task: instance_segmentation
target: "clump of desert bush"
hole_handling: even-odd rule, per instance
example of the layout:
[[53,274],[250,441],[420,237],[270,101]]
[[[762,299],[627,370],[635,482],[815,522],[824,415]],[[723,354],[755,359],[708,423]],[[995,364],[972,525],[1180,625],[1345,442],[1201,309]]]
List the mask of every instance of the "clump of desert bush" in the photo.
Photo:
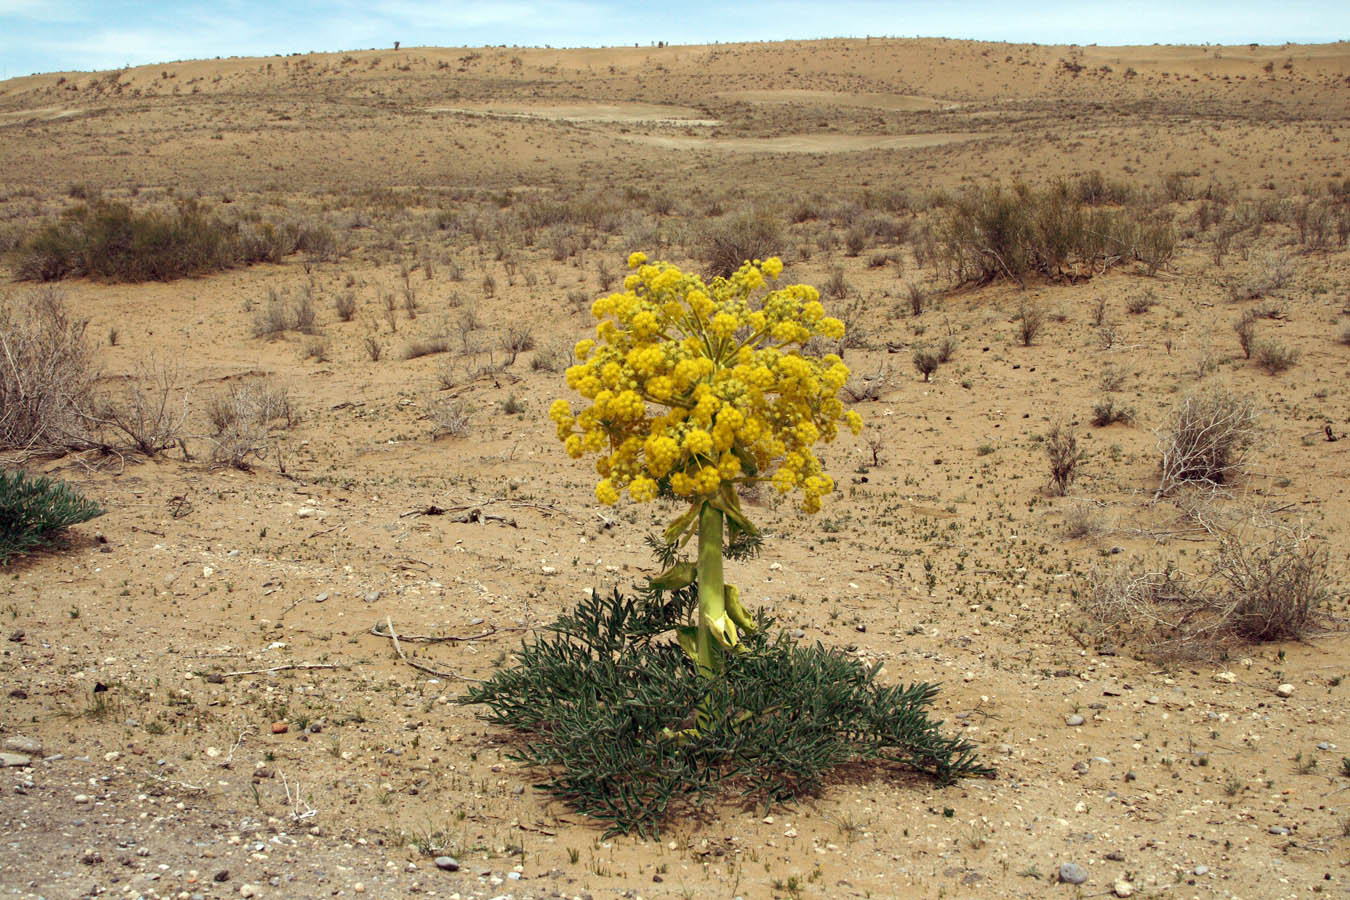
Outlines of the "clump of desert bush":
[[102,515],[103,511],[97,504],[82,497],[63,482],[41,476],[32,476],[22,470],[0,471],[0,565],[6,564],[12,557],[52,543],[69,527]]
[[1171,561],[1149,568],[1120,566],[1096,570],[1091,576],[1083,603],[1087,613],[1102,630],[1112,630],[1138,641],[1147,652],[1163,656],[1189,658],[1215,657],[1238,643],[1301,639],[1317,627],[1331,598],[1326,545],[1301,530],[1280,530],[1270,534],[1219,530],[1217,547],[1200,570],[1186,573]]
[[1107,395],[1094,404],[1091,424],[1096,427],[1104,427],[1117,423],[1128,424],[1134,421],[1135,413],[1133,408],[1120,403],[1112,395]]
[[86,339],[87,320],[72,315],[58,289],[46,287],[0,295],[0,452],[27,454],[58,453],[88,445],[85,414],[92,406],[96,372],[92,350]]
[[469,403],[462,399],[451,399],[434,403],[431,408],[430,417],[435,426],[435,437],[462,437],[470,431],[473,410]]
[[769,259],[779,253],[783,243],[783,228],[781,220],[768,210],[758,209],[730,215],[708,224],[702,232],[699,249],[701,257],[707,265],[710,277],[720,276],[728,277],[748,261]]
[[1053,494],[1062,496],[1066,494],[1069,486],[1076,476],[1078,465],[1084,457],[1084,452],[1079,448],[1076,436],[1070,427],[1062,423],[1055,423],[1047,434],[1045,440],[1045,448],[1050,468],[1050,489]]
[[292,299],[287,299],[285,292],[279,291],[275,288],[269,288],[267,299],[255,312],[252,324],[253,337],[276,337],[290,331],[313,336],[321,332],[317,322],[317,312],[313,300],[313,289],[304,284]]
[[1287,251],[1271,251],[1258,257],[1245,277],[1230,286],[1230,296],[1235,301],[1241,301],[1257,299],[1267,296],[1289,285],[1295,273],[1294,261]]
[[58,218],[43,225],[11,253],[14,275],[21,280],[50,281],[77,276],[124,282],[167,280],[265,261],[274,262],[303,249],[313,258],[330,258],[336,251],[336,239],[329,227],[294,224],[228,222],[193,200],[184,200],[171,209],[134,210],[129,204],[101,199],[67,208]]
[[919,347],[914,350],[912,360],[915,369],[922,375],[925,382],[931,381],[931,376],[937,369],[940,363],[937,352],[932,347]]
[[153,456],[176,446],[183,446],[188,415],[189,392],[183,383],[181,372],[172,362],[150,358],[140,365],[135,374],[122,380],[119,386],[99,395],[85,418],[101,445],[107,448],[121,446],[130,448],[147,456]]
[[1141,261],[1150,275],[1170,261],[1176,249],[1176,234],[1170,218],[1141,206],[1112,209],[1087,204],[1071,183],[1062,182],[1040,190],[1018,181],[1010,189],[999,185],[968,188],[948,205],[938,233],[939,261],[957,283],[982,283],[1005,278],[1023,283],[1032,274],[1058,280],[1080,270],[1101,271],[1123,261]]
[[1263,370],[1272,375],[1281,373],[1292,367],[1298,360],[1300,356],[1299,350],[1274,340],[1257,340],[1251,347],[1251,357]]
[[993,774],[978,762],[974,747],[960,738],[946,738],[926,715],[938,688],[926,683],[886,687],[876,677],[879,671],[846,654],[815,646],[799,646],[784,634],[772,634],[772,620],[760,616],[756,630],[742,634],[743,653],[726,654],[724,668],[711,677],[701,673],[670,633],[688,620],[698,604],[697,584],[677,590],[604,595],[597,592],[521,645],[514,664],[468,692],[463,702],[485,705],[484,719],[515,729],[519,737],[508,753],[536,770],[542,790],[606,824],[606,834],[633,833],[655,837],[666,823],[683,818],[729,789],[765,809],[816,793],[838,767],[859,763],[902,765],[946,784],[960,777]]
[[1215,487],[1227,485],[1244,472],[1248,456],[1259,438],[1258,411],[1253,398],[1237,394],[1224,386],[1214,385],[1191,393],[1182,399],[1165,428],[1157,435],[1161,457],[1161,476],[1156,496],[1165,496],[1184,485],[1197,484]]
[[206,417],[211,429],[207,436],[211,446],[211,458],[215,463],[247,470],[253,460],[262,461],[268,455],[280,431],[295,424],[298,418],[287,388],[267,380],[260,380],[231,386],[227,391],[210,399],[206,407]]

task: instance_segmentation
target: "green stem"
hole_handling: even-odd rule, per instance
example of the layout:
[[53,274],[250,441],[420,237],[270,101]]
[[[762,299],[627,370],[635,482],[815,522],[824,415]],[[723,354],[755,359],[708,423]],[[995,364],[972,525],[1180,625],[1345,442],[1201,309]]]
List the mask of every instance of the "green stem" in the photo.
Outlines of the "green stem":
[[699,593],[699,612],[697,642],[698,664],[703,676],[711,677],[721,672],[721,648],[709,627],[709,621],[724,615],[724,583],[722,551],[723,535],[723,513],[708,503],[704,503],[700,512],[698,537],[697,578]]

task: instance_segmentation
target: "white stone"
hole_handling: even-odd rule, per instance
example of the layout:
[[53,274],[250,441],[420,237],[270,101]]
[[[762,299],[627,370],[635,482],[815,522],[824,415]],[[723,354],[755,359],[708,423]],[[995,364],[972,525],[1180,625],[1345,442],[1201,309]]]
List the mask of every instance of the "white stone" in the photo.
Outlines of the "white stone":
[[1218,672],[1213,676],[1213,680],[1223,683],[1233,683],[1237,681],[1237,675],[1230,671]]
[[1115,896],[1123,898],[1132,896],[1134,889],[1130,882],[1122,880],[1115,883],[1113,890]]
[[1293,685],[1285,682],[1277,687],[1276,692],[1281,697],[1287,698],[1293,695],[1295,689]]

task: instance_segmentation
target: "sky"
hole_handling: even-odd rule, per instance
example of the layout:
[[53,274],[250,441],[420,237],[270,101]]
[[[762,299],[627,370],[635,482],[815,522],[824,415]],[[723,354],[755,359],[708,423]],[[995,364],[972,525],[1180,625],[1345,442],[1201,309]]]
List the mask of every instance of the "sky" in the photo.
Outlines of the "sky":
[[496,2],[409,0],[187,0],[0,0],[0,79],[42,72],[99,70],[188,59],[353,50],[383,47],[500,45],[571,47],[663,42],[678,44],[865,36],[938,37],[1053,44],[1252,43],[1319,43],[1350,39],[1350,3],[1330,1],[1183,0],[1042,2],[1031,6],[991,0],[941,0],[790,2],[689,0],[658,5],[624,0],[508,0]]

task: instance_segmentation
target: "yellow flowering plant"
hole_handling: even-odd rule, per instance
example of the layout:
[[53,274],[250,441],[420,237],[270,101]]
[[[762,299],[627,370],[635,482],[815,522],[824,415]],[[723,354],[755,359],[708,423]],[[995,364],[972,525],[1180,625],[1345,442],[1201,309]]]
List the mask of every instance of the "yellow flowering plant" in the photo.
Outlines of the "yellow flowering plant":
[[591,309],[598,322],[595,339],[580,340],[575,349],[577,363],[566,371],[566,384],[586,402],[577,413],[565,399],[555,400],[549,414],[570,457],[597,456],[597,500],[613,505],[624,491],[637,503],[668,495],[689,500],[690,507],[665,530],[666,544],[679,547],[698,534],[696,563],[679,563],[653,581],[654,586],[672,590],[698,582],[698,622],[678,629],[678,641],[706,676],[720,671],[721,652],[738,648],[740,632],[755,629],[754,619],[741,604],[736,587],[723,581],[723,538],[758,533],[740,508],[738,487],[768,481],[781,493],[798,497],[802,511],[814,513],[835,486],[813,449],[836,438],[841,423],[857,434],[862,424],[857,412],[846,411],[837,395],[850,373],[838,355],[809,356],[802,348],[815,335],[837,342],[844,334],[844,323],[826,315],[817,290],[805,283],[772,288],[784,268],[779,258],[747,262],[729,277],[705,281],[666,262],[649,262],[644,253],[632,253],[623,292],[598,298]]

